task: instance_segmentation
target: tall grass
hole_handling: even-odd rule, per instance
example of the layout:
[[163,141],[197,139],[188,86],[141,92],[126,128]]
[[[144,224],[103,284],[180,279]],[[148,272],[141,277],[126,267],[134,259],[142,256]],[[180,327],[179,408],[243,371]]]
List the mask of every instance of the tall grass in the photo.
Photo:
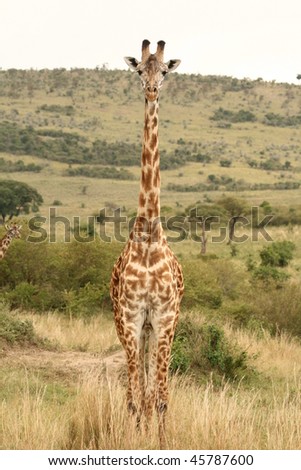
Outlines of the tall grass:
[[[100,355],[115,339],[112,331],[113,323],[100,318],[85,322],[80,319],[60,319],[55,315],[31,317],[36,331],[43,336],[48,335],[65,346],[60,352],[64,360],[65,349],[76,349],[85,347],[87,351],[100,353],[98,368],[78,367],[78,374],[68,374],[66,361],[57,362],[58,352],[46,351],[16,349],[11,351],[2,363],[0,378],[1,388],[0,423],[0,449],[158,449],[157,423],[155,415],[147,434],[142,423],[141,431],[137,432],[135,420],[128,416],[125,404],[126,391],[124,381],[108,367],[105,368]],[[258,381],[245,386],[243,381],[237,384],[226,382],[216,386],[209,373],[207,382],[201,384],[187,376],[173,375],[170,381],[170,399],[167,422],[169,449],[301,449],[301,437],[300,418],[301,406],[300,381],[301,347],[299,342],[285,334],[274,337],[264,331],[251,333],[224,324],[225,335],[255,356],[253,360],[259,373]],[[23,359],[32,354],[30,363]],[[78,352],[73,361],[78,361]]]
[[[215,390],[210,383],[205,387],[194,386],[186,379],[174,378],[171,382],[171,397],[168,418],[168,447],[174,449],[301,449],[301,438],[300,419],[301,399],[299,393],[292,393],[288,387],[286,393],[280,396],[274,388],[268,400],[263,391],[245,391],[239,387],[235,390],[227,384],[219,390]],[[143,429],[137,433],[134,420],[129,419],[124,404],[124,388],[116,382],[101,383],[94,377],[88,375],[79,387],[75,398],[62,409],[54,405],[48,406],[42,389],[32,396],[26,387],[22,395],[9,404],[3,404],[1,410],[1,435],[2,449],[158,449],[156,418],[154,419],[147,434]],[[301,385],[296,382],[296,390]]]
[[81,318],[70,318],[57,313],[51,313],[40,315],[31,313],[21,315],[31,321],[37,334],[41,336],[46,334],[48,339],[59,345],[63,349],[92,352],[101,352],[113,349],[121,344],[117,338],[116,330],[111,318],[102,313],[87,319]]
[[64,434],[67,430],[68,416],[61,409],[60,405],[53,402],[50,404],[46,398],[46,386],[40,386],[33,391],[30,383],[25,375],[22,381],[21,388],[11,399],[2,401],[0,411],[0,449],[23,450],[32,449],[36,450],[51,449],[59,449]]

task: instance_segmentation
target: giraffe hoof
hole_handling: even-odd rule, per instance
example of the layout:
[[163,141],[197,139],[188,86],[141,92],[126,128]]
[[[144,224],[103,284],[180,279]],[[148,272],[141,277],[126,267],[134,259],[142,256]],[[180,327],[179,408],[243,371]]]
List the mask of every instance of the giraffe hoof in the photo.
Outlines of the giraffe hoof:
[[135,405],[133,404],[135,403],[129,402],[127,406],[129,413],[134,414],[138,413],[137,412],[137,409]]
[[163,402],[162,402],[158,404],[157,407],[157,412],[161,414],[166,413],[167,409],[167,403]]

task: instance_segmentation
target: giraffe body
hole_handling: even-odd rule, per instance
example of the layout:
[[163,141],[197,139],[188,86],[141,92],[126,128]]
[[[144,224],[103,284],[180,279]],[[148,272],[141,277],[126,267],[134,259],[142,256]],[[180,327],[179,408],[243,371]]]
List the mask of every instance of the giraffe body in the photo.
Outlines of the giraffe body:
[[11,243],[14,238],[20,238],[20,234],[21,226],[16,225],[18,224],[14,224],[10,226],[6,225],[5,227],[7,231],[6,235],[0,240],[0,260],[4,258],[9,247]]
[[[163,63],[164,41],[159,41],[156,54],[149,54],[149,42],[145,40],[142,46],[142,59],[140,63],[132,58],[126,58],[127,63],[139,73],[145,93],[145,108],[144,135],[141,162],[141,177],[137,218],[127,244],[114,266],[111,282],[111,295],[117,332],[126,353],[128,370],[128,386],[127,399],[128,409],[138,414],[138,423],[143,413],[150,422],[154,407],[157,411],[159,420],[159,435],[161,448],[166,447],[165,432],[165,417],[168,399],[168,369],[172,343],[179,313],[180,304],[183,293],[183,279],[181,267],[166,241],[160,219],[160,168],[158,144],[158,93],[163,81],[164,75],[176,67],[180,61],[170,61],[166,64]],[[145,345],[148,344],[148,363],[146,364]]]

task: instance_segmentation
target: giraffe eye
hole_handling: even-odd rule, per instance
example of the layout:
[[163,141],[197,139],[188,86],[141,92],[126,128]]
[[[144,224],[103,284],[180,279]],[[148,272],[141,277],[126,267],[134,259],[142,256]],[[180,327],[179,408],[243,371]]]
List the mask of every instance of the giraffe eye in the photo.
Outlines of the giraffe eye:
[[165,78],[165,76],[167,73],[167,71],[162,71],[162,74]]
[[140,70],[137,71],[137,72],[139,75],[140,77],[142,75],[142,71]]

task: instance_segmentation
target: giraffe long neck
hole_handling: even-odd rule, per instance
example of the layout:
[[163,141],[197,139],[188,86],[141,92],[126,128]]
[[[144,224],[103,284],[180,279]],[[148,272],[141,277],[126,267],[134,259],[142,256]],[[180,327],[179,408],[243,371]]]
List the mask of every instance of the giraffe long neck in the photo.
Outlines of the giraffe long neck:
[[7,251],[11,243],[13,237],[12,237],[8,234],[6,234],[0,241],[0,259],[2,259],[4,258]]
[[159,104],[157,100],[152,102],[145,101],[145,111],[144,134],[141,162],[141,173],[140,188],[138,210],[138,217],[140,216],[150,222],[155,220],[159,220],[160,214],[160,162],[158,144],[158,116]]

